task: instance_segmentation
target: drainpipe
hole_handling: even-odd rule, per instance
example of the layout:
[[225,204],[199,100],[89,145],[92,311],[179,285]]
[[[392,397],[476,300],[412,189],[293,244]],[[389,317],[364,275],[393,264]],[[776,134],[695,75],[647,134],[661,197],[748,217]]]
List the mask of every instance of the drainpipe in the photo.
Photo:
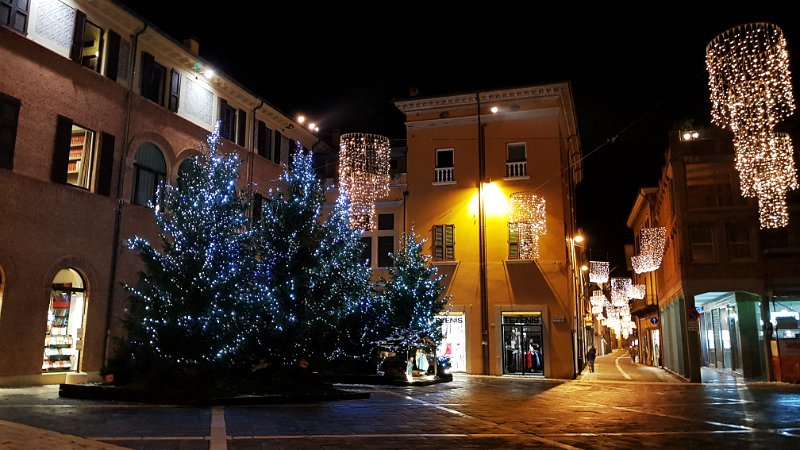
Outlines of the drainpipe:
[[407,204],[406,204],[409,193],[406,189],[403,192],[403,234],[405,237],[406,233],[406,218]]
[[136,72],[136,57],[139,38],[148,29],[148,24],[144,23],[143,28],[134,34],[131,52],[132,62],[128,75],[128,90],[126,104],[125,126],[122,144],[123,148],[118,174],[117,197],[117,202],[115,214],[114,231],[112,246],[108,297],[105,326],[106,336],[103,342],[103,348],[104,362],[108,362],[109,342],[111,338],[110,329],[113,310],[115,285],[117,281],[117,270],[119,253],[118,248],[121,233],[122,209],[124,202],[122,195],[123,189],[123,180],[125,171],[127,148],[129,144],[134,76]]
[[483,126],[481,122],[481,109],[479,93],[476,93],[478,134],[479,172],[478,188],[479,234],[479,258],[480,276],[479,276],[481,308],[481,341],[483,365],[483,374],[487,376],[490,372],[489,341],[489,316],[487,285],[487,264],[485,226],[485,220],[483,192],[484,188],[483,183],[485,176],[485,152],[484,133]]

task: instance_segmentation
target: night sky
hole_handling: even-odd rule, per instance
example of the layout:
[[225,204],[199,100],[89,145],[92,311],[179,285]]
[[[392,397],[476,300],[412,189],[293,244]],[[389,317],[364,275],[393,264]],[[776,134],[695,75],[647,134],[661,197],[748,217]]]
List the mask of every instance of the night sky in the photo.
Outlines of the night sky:
[[[572,84],[584,161],[584,178],[577,191],[577,220],[587,237],[592,259],[610,260],[614,276],[626,274],[623,245],[633,241],[633,233],[625,224],[639,188],[658,185],[670,128],[689,119],[698,127],[710,125],[707,79],[704,63],[705,47],[713,37],[738,24],[763,21],[779,25],[787,36],[795,85],[800,59],[800,27],[790,12],[759,2],[744,11],[704,12],[671,6],[658,11],[655,2],[640,10],[589,10],[574,3],[562,11],[541,9],[540,3],[504,7],[496,3],[483,4],[481,11],[431,12],[431,4],[380,5],[375,11],[348,11],[340,1],[322,8],[297,2],[292,6],[275,6],[277,2],[266,2],[267,14],[242,9],[252,2],[228,2],[213,9],[200,9],[198,2],[125,0],[121,2],[179,42],[192,35],[200,41],[200,56],[291,117],[303,113],[318,123],[324,140],[334,131],[379,133],[391,138],[394,145],[404,145],[405,131],[402,115],[391,101],[409,97],[410,87],[417,87],[421,96],[444,95],[566,81]],[[799,122],[797,113],[784,125],[793,133]]]

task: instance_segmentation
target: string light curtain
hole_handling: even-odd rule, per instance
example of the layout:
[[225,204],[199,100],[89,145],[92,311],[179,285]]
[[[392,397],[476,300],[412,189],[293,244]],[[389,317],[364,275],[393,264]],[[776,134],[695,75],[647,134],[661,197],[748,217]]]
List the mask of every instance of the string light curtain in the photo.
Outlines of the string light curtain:
[[590,265],[589,280],[592,283],[603,284],[609,282],[609,262],[599,261],[590,261]]
[[531,192],[516,192],[511,194],[510,198],[511,212],[510,223],[516,224],[518,232],[519,252],[520,259],[535,259],[539,258],[539,245],[540,237],[546,233],[546,221],[545,202],[544,198]]
[[372,230],[374,226],[375,204],[376,200],[387,196],[389,192],[389,172],[390,144],[388,138],[380,135],[363,133],[349,133],[341,136],[340,141],[339,168],[339,186],[342,193],[348,196],[351,206],[351,228],[366,231]]
[[786,193],[797,188],[797,178],[790,141],[774,132],[774,126],[794,113],[795,107],[786,40],[781,28],[769,23],[751,23],[732,28],[715,37],[706,47],[706,67],[709,74],[709,87],[712,106],[712,121],[723,127],[729,127],[733,133],[736,162],[743,197],[758,197],[761,228],[780,228],[788,225],[788,210],[786,206]]
[[635,273],[639,274],[657,270],[661,265],[665,248],[666,227],[657,227],[653,228],[642,228],[640,232],[640,254],[631,257],[632,266]]

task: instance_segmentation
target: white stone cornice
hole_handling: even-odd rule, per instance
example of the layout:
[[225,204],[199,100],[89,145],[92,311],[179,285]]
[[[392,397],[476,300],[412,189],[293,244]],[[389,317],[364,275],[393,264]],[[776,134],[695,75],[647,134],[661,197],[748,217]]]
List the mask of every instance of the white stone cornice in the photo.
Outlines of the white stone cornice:
[[429,98],[417,98],[395,101],[395,105],[401,112],[406,113],[437,110],[450,108],[477,105],[476,94],[480,99],[481,103],[486,103],[539,99],[550,97],[563,97],[565,93],[569,96],[569,88],[567,83],[553,84],[493,91]]
[[[556,107],[547,107],[543,108],[508,112],[489,115],[481,115],[481,119],[483,123],[488,123],[498,121],[519,120],[551,116],[559,113],[560,108]],[[443,127],[447,127],[457,125],[473,124],[477,123],[477,116],[471,116],[447,118],[413,121],[407,121],[406,124],[407,129],[417,129]]]

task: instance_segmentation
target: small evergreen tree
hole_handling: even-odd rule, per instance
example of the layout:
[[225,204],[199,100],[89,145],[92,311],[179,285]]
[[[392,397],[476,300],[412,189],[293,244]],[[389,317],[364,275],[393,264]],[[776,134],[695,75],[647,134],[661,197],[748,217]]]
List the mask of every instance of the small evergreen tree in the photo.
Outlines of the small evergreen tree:
[[220,154],[218,127],[208,138],[208,150],[189,160],[177,186],[164,185],[159,188],[156,205],[151,204],[156,224],[160,231],[158,248],[142,237],[133,237],[127,242],[130,248],[138,253],[145,267],[136,286],[125,285],[131,295],[130,310],[125,322],[129,337],[120,358],[130,358],[140,373],[161,376],[167,372],[203,371],[211,374],[228,373],[250,363],[241,351],[249,346],[262,317],[257,286],[253,277],[252,232],[246,227],[248,220],[245,214],[249,207],[247,199],[237,191],[236,182],[241,164],[237,154]]
[[442,339],[441,320],[435,319],[435,315],[440,314],[451,298],[442,295],[446,288],[442,283],[443,276],[439,275],[436,267],[430,264],[430,256],[423,253],[424,240],[418,240],[413,228],[410,234],[405,234],[401,237],[399,250],[392,255],[394,265],[389,270],[390,278],[386,280],[383,294],[388,312],[388,320],[391,327],[400,330],[413,330],[424,333],[438,342]]

